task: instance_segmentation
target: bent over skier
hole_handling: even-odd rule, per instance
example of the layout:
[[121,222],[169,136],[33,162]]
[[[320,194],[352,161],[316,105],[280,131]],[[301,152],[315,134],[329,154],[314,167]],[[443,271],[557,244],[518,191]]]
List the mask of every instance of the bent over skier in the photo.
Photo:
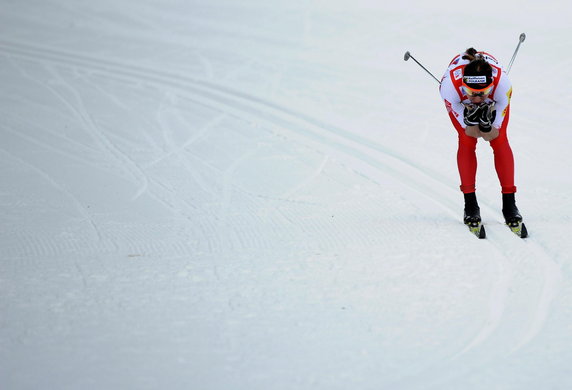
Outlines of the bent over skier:
[[514,157],[507,136],[512,89],[512,85],[507,75],[494,57],[484,52],[477,52],[474,48],[470,48],[458,55],[451,61],[441,81],[440,92],[453,125],[458,133],[457,163],[461,182],[460,188],[464,195],[465,202],[464,211],[464,222],[468,225],[481,222],[480,210],[476,196],[476,178],[477,166],[476,147],[479,137],[489,142],[494,154],[494,163],[502,191],[502,211],[507,225],[517,224],[523,221],[515,202]]

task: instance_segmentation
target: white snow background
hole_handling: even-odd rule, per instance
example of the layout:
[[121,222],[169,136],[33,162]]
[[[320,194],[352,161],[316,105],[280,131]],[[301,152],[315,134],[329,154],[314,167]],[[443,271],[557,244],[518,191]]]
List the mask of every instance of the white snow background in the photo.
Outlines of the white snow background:
[[[0,0],[0,389],[572,389],[572,242],[570,235],[572,197],[570,108],[572,104],[572,4],[559,1],[505,1],[477,4],[439,1],[307,0]],[[479,241],[461,224],[463,202],[456,165],[456,135],[439,95],[437,83],[412,61],[402,60],[407,49],[440,79],[451,58],[469,46],[490,52],[507,66],[523,31],[527,34],[510,73],[514,88],[509,134],[516,161],[517,201],[531,234],[525,241],[515,236],[502,223],[500,188],[488,144],[479,141],[478,195],[489,238]]]

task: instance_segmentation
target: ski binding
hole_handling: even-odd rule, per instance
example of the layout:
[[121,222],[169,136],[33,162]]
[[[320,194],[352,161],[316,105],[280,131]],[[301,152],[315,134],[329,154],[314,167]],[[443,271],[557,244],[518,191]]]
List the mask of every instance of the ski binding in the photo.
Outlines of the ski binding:
[[486,232],[484,227],[480,221],[473,221],[466,223],[471,233],[472,233],[480,239],[482,239],[486,238]]
[[521,238],[525,238],[529,236],[528,235],[527,229],[525,225],[522,221],[516,221],[512,222],[507,222],[506,224],[513,233],[514,233]]

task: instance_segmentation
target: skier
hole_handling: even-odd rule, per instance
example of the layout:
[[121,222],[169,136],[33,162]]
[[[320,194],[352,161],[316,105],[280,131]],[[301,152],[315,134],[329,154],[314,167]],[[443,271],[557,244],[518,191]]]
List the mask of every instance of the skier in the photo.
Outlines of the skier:
[[480,210],[476,196],[476,176],[477,166],[476,147],[479,137],[489,142],[494,154],[494,164],[500,182],[502,195],[502,210],[505,221],[509,226],[522,222],[522,217],[515,203],[514,158],[507,136],[512,89],[512,85],[507,75],[494,57],[485,52],[477,52],[474,48],[470,48],[458,55],[452,60],[441,81],[440,92],[451,120],[458,134],[457,163],[461,181],[460,188],[464,195],[464,223],[470,226],[481,222]]

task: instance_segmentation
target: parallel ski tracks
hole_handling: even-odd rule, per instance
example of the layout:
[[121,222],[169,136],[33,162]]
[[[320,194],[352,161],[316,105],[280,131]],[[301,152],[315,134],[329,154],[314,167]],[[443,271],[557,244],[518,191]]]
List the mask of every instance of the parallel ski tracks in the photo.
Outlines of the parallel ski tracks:
[[[410,189],[430,198],[435,204],[454,218],[458,218],[458,194],[437,174],[410,161],[389,148],[347,131],[303,114],[241,92],[179,74],[173,74],[143,67],[60,50],[40,47],[24,43],[10,43],[0,40],[0,48],[4,53],[27,60],[47,62],[67,67],[76,67],[133,83],[143,83],[160,88],[169,88],[177,92],[182,97],[203,105],[210,106],[235,116],[257,123],[262,123],[281,133],[285,133],[292,137],[305,139],[335,154],[342,154],[358,164],[366,171],[379,171]],[[479,332],[459,354],[465,353],[481,344],[493,334],[503,321],[503,314],[506,310],[506,301],[516,269],[525,259],[531,259],[543,269],[543,286],[538,296],[536,306],[512,352],[524,346],[540,332],[549,313],[552,300],[557,294],[562,276],[559,266],[545,249],[532,239],[519,243],[517,237],[510,237],[510,231],[501,236],[488,229],[489,237],[487,241],[505,260],[499,265],[498,280],[492,290],[490,300],[489,317]],[[500,213],[485,205],[485,214],[500,217]]]

